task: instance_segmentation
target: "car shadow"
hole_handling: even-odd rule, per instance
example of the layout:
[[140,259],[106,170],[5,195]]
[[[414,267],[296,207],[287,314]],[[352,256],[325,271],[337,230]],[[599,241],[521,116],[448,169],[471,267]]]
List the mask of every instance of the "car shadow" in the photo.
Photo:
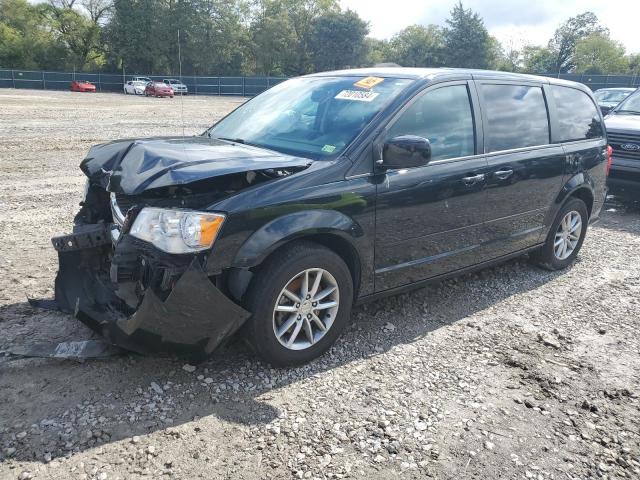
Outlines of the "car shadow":
[[[418,290],[354,307],[351,323],[335,346],[318,360],[297,368],[275,369],[255,358],[240,340],[218,351],[191,374],[182,369],[185,360],[173,357],[146,357],[130,354],[83,362],[53,359],[0,359],[0,399],[1,405],[0,446],[5,446],[1,459],[7,461],[7,448],[16,448],[11,453],[13,459],[24,461],[44,461],[44,452],[48,452],[53,458],[128,438],[186,424],[197,418],[213,416],[222,421],[251,426],[268,423],[281,415],[279,409],[268,402],[274,392],[327,371],[386,353],[392,348],[427,338],[440,328],[453,324],[515,295],[538,288],[561,274],[538,269],[521,258],[486,270],[433,284]],[[7,311],[22,313],[21,339],[29,339],[29,331],[54,322],[75,326],[79,322],[67,315],[42,311],[22,302],[0,307],[0,319]]]

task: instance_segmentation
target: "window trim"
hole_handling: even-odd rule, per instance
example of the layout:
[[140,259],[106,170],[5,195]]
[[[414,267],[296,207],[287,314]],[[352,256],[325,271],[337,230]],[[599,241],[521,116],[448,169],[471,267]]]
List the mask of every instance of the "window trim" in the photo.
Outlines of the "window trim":
[[551,145],[553,144],[553,125],[551,113],[551,107],[545,87],[545,84],[541,82],[522,80],[481,79],[483,80],[475,80],[481,107],[483,127],[483,131],[489,132],[489,121],[486,107],[488,103],[485,99],[482,89],[482,85],[507,85],[540,88],[542,94],[546,112],[548,133],[547,138],[547,143],[492,151],[488,151],[488,143],[485,138],[483,149],[484,155],[491,155],[506,152],[510,152],[525,151],[531,149],[535,149]]

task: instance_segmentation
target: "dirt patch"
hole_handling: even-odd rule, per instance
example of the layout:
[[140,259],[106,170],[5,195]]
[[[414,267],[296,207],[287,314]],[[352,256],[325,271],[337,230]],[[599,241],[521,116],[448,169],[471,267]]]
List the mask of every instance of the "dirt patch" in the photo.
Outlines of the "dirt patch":
[[[591,227],[577,264],[563,273],[550,273],[530,266],[525,259],[354,309],[352,326],[332,350],[310,366],[276,371],[258,361],[240,344],[234,344],[191,372],[180,359],[126,355],[82,363],[62,360],[0,358],[0,478],[367,478],[371,479],[406,478],[638,478],[640,468],[640,212],[610,204],[600,224]],[[82,194],[84,179],[77,166],[91,144],[118,138],[182,134],[180,99],[152,99],[120,95],[0,90],[0,350],[8,345],[93,338],[90,332],[69,316],[29,307],[25,296],[50,297],[58,262],[48,238],[68,231]],[[185,135],[199,133],[243,100],[238,98],[188,97],[183,100]]]

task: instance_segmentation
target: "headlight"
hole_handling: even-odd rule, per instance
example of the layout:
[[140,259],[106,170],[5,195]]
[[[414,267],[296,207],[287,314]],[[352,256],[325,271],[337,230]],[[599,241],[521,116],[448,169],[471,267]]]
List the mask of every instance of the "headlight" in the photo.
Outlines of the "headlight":
[[203,212],[146,207],[140,211],[130,231],[132,236],[151,243],[159,249],[168,253],[178,254],[195,252],[211,248],[224,221],[225,215]]

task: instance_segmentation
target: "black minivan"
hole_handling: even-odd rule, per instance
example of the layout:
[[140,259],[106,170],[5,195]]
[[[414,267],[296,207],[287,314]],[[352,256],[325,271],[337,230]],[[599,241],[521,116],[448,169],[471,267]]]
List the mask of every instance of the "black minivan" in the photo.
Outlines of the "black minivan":
[[334,343],[349,320],[352,305],[499,262],[528,252],[541,265],[552,270],[567,267],[578,254],[589,224],[601,211],[610,156],[602,116],[588,88],[576,83],[524,75],[472,70],[391,68],[349,70],[316,74],[284,81],[242,105],[200,136],[117,141],[93,147],[80,166],[88,178],[86,194],[71,234],[53,238],[60,265],[55,287],[57,304],[103,334],[109,341],[136,351],[166,350],[204,357],[238,330],[261,357],[274,365],[295,365],[316,358]]

